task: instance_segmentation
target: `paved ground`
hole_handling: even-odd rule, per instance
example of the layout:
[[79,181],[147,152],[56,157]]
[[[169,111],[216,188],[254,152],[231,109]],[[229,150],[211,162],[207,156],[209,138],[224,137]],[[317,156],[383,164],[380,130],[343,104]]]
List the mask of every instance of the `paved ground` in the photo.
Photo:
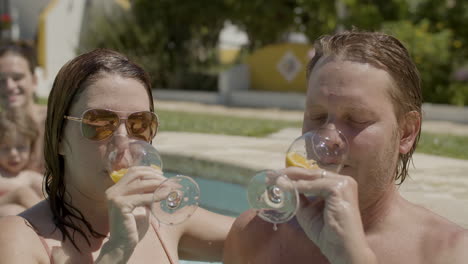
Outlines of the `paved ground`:
[[[202,113],[207,113],[221,115],[229,115],[241,117],[250,117],[281,120],[296,121],[302,121],[303,115],[303,111],[283,110],[275,108],[251,108],[229,107],[218,105],[212,105],[190,102],[168,101],[155,101],[156,109]],[[468,124],[462,124],[446,121],[424,120],[422,127],[423,131],[438,133],[445,133],[457,135],[468,135]]]
[[[294,128],[289,128],[264,138],[254,138],[234,136],[200,134],[190,133],[162,132],[158,135],[156,143],[163,155],[166,169],[178,171],[193,175],[204,176],[210,178],[221,178],[233,182],[244,183],[258,170],[269,168],[273,169],[282,167],[284,163],[284,153],[291,141],[300,134],[300,129]],[[406,181],[400,189],[402,193],[407,199],[427,207],[461,225],[468,228],[468,161],[440,157],[422,154],[414,154],[414,166],[410,172],[411,178]],[[289,120],[301,120],[303,112],[293,111],[285,111],[276,109],[228,108],[222,106],[206,105],[194,103],[158,101],[155,109],[167,109],[192,112],[208,112],[217,114]],[[449,122],[433,121],[426,121],[422,130],[436,132],[444,132],[462,135],[468,135],[468,125],[462,125]]]

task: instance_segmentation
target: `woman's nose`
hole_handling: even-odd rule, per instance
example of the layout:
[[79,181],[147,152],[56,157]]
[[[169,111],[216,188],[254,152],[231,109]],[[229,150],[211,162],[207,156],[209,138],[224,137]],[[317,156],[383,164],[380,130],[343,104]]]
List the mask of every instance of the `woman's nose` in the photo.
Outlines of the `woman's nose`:
[[125,122],[121,122],[121,123],[117,129],[114,133],[111,139],[108,144],[108,158],[109,158],[108,162],[110,162],[109,167],[113,170],[124,168],[128,168],[134,164],[133,157],[131,152],[130,145],[132,144],[132,140],[129,135],[125,126]]
[[112,140],[115,146],[119,149],[128,149],[129,137],[128,133],[125,127],[125,123],[123,121],[114,133]]

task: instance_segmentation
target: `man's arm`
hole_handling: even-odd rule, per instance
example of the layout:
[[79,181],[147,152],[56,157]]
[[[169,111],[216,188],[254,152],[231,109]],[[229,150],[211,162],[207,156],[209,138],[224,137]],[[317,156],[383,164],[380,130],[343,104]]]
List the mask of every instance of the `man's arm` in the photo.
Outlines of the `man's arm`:
[[185,227],[179,244],[179,257],[183,259],[211,261],[219,261],[222,259],[224,244],[228,233],[234,220],[234,218],[215,213],[205,210],[202,208],[198,208],[192,216],[184,223]]
[[[248,263],[249,256],[251,251],[257,247],[251,246],[252,243],[255,244],[254,238],[255,239],[259,238],[252,233],[250,237],[247,230],[246,232],[246,227],[256,215],[256,214],[253,210],[249,210],[240,215],[235,221],[230,231],[224,244],[225,246],[224,248],[223,263],[228,264],[241,264]],[[258,235],[261,237],[261,234]]]

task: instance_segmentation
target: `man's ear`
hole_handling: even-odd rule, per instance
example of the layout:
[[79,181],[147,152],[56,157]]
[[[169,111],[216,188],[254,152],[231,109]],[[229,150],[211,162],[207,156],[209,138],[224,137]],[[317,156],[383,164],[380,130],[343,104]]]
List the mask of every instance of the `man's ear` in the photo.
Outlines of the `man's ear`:
[[418,135],[421,128],[421,116],[419,112],[415,111],[411,111],[406,113],[401,121],[399,126],[400,138],[399,152],[402,154],[407,154],[411,149]]

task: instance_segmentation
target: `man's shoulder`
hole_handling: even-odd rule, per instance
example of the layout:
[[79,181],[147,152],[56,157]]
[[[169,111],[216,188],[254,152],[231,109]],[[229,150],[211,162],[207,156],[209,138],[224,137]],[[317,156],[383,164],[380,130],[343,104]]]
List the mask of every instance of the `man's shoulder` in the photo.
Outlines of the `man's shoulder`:
[[272,225],[258,218],[254,210],[248,210],[242,214],[235,220],[227,237],[225,243],[223,261],[223,263],[245,263],[247,259],[251,259],[255,249],[255,245],[264,241],[269,241],[265,239],[270,235],[270,232],[263,231],[265,225],[269,225],[272,229]]
[[431,258],[431,263],[466,263],[468,256],[468,230],[434,213],[425,215],[424,220],[421,224],[424,231],[422,239],[424,247],[423,249],[427,258]]
[[447,233],[441,236],[440,240],[434,240],[434,252],[438,252],[432,254],[437,261],[433,263],[440,263],[463,264],[467,263],[468,259],[468,230],[464,229],[459,230],[455,229],[449,229]]
[[[248,237],[251,239],[247,240],[251,242],[253,237],[251,237],[252,233],[257,233],[261,232],[261,225],[269,224],[259,218],[254,210],[248,210],[237,217],[232,226],[228,236],[229,240],[237,243],[240,242],[245,243],[244,238]],[[260,236],[263,234],[259,234]],[[257,237],[259,236],[254,236]]]

